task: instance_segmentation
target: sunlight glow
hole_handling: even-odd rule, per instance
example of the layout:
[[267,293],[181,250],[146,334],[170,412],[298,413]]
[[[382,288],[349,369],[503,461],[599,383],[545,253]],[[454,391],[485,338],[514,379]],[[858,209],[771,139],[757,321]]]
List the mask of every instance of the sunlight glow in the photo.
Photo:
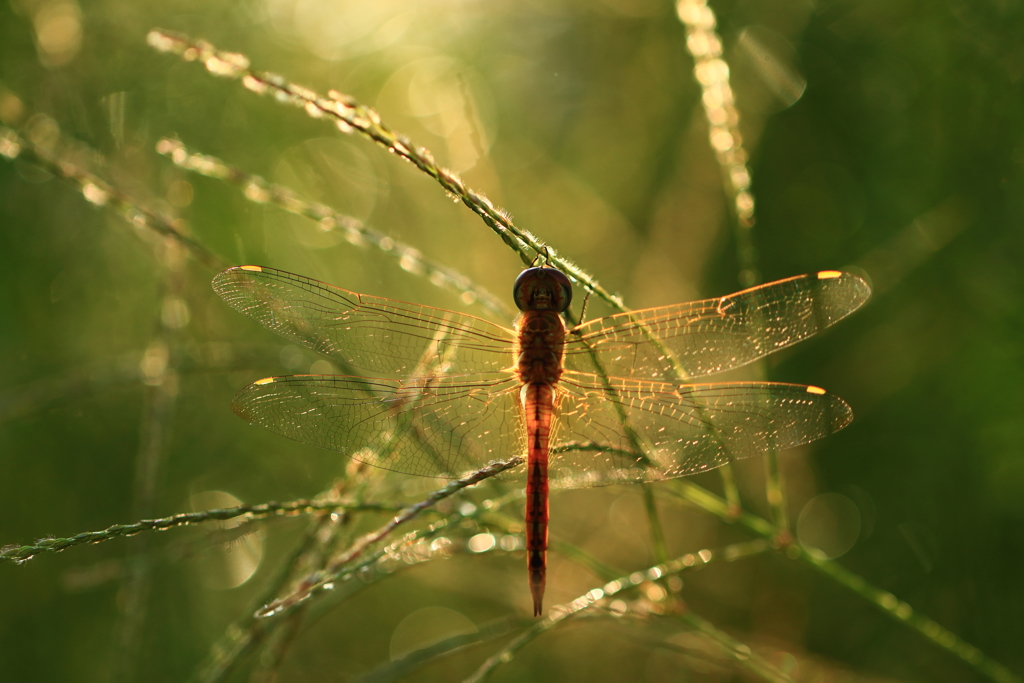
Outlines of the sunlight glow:
[[489,533],[481,533],[470,538],[467,545],[470,551],[477,553],[481,553],[486,552],[494,548],[496,544],[495,537]]
[[861,528],[861,515],[858,507],[849,497],[836,493],[825,493],[812,498],[803,508],[799,515],[796,527],[797,537],[802,545],[818,550],[824,558],[835,559],[843,555],[853,547],[860,536]]
[[82,41],[82,30],[81,11],[77,2],[59,0],[54,2],[36,3],[38,9],[32,18],[36,34],[36,42],[41,62],[50,67],[61,66],[71,61],[79,51]]
[[[193,561],[196,573],[201,583],[208,589],[222,590],[235,588],[245,583],[254,575],[262,560],[264,544],[263,533],[259,528],[251,526],[234,531],[245,524],[247,520],[243,515],[229,520],[207,522],[210,531],[205,552],[197,553]],[[237,507],[242,501],[232,494],[222,491],[204,491],[192,495],[189,500],[191,508],[196,511]]]

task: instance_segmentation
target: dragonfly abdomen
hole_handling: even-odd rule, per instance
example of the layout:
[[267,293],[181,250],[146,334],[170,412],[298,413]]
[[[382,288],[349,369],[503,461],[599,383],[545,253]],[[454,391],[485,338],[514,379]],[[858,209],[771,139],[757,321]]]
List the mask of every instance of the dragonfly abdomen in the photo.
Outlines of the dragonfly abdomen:
[[540,616],[546,580],[546,557],[549,513],[548,502],[548,465],[549,441],[554,413],[556,384],[561,377],[565,338],[565,326],[558,311],[527,309],[518,320],[517,373],[523,385],[520,396],[528,442],[525,522],[529,583],[534,606],[534,616]]
[[549,515],[548,498],[548,464],[549,442],[554,411],[555,387],[549,384],[537,383],[524,385],[521,396],[528,437],[528,448],[525,521],[526,525],[526,540],[530,590],[533,598],[535,616],[540,615],[546,580],[546,557]]

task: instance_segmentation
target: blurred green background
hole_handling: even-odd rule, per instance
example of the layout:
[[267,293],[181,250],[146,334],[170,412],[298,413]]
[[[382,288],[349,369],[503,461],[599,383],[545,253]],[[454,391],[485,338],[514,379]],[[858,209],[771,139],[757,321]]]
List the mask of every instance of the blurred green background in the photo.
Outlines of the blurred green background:
[[[0,121],[41,145],[55,145],[146,207],[184,219],[192,235],[227,264],[260,262],[356,290],[489,316],[399,266],[388,254],[359,246],[276,208],[249,202],[229,184],[188,174],[154,151],[165,135],[359,218],[506,298],[522,262],[475,217],[425,176],[376,146],[145,45],[151,27],[187,32],[323,93],[333,88],[369,105],[537,235],[637,308],[729,293],[741,287],[729,201],[709,139],[684,29],[671,3],[654,0],[404,1],[251,0],[246,2],[9,0],[0,7]],[[1022,186],[1024,103],[1024,4],[1017,0],[737,0],[712,3],[731,72],[757,207],[752,236],[763,281],[824,269],[851,268],[872,280],[876,294],[865,309],[817,338],[770,359],[770,379],[824,385],[853,405],[857,420],[842,433],[780,457],[795,533],[1020,674],[1024,671],[1024,212]],[[317,359],[230,310],[208,287],[214,272],[22,159],[0,163],[0,545],[207,507],[313,497],[345,472],[344,459],[249,427],[227,408],[235,390],[262,376],[309,371]],[[194,528],[151,534],[0,566],[0,678],[12,681],[182,680],[189,676],[230,623],[247,615],[308,524],[304,517],[275,520],[227,554]],[[682,595],[695,612],[803,680],[982,681],[968,666],[831,581],[776,553],[687,574]],[[312,619],[297,634],[279,671],[281,681],[348,681],[417,646],[529,608],[521,553],[492,552],[424,563],[386,578]],[[568,623],[525,647],[493,680],[745,680],[755,678],[675,621],[635,616]],[[634,486],[556,493],[552,501],[552,539],[578,544],[608,564],[630,572],[655,563],[640,494]],[[670,557],[747,538],[743,531],[693,509],[662,506]],[[566,602],[605,582],[581,566],[553,552],[547,604]],[[459,680],[493,652],[501,638],[429,664],[412,680]],[[765,516],[764,462],[746,462],[736,470],[746,508]],[[420,498],[399,475],[379,485],[397,501]],[[233,680],[246,680],[259,654],[243,661]],[[695,479],[720,492],[717,473]]]

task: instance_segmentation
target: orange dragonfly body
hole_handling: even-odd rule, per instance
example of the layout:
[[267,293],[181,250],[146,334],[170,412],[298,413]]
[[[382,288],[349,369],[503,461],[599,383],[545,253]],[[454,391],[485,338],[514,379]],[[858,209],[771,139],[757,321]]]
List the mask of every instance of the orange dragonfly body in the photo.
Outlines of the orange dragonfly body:
[[529,577],[535,615],[540,615],[545,583],[549,486],[567,488],[670,479],[706,471],[736,460],[807,443],[844,428],[853,418],[846,402],[818,387],[772,382],[694,383],[694,379],[739,367],[807,338],[859,308],[870,296],[870,287],[858,277],[832,270],[769,283],[724,297],[617,314],[566,328],[562,316],[572,298],[570,279],[554,268],[527,268],[516,281],[513,298],[522,312],[512,329],[470,315],[356,293],[282,271],[256,266],[241,266],[223,271],[212,280],[215,291],[230,305],[282,336],[322,353],[342,365],[389,377],[307,375],[264,378],[239,391],[231,406],[244,419],[294,440],[337,451],[378,467],[414,475],[454,478],[494,460],[525,456],[525,462],[502,475],[526,480],[526,537]]

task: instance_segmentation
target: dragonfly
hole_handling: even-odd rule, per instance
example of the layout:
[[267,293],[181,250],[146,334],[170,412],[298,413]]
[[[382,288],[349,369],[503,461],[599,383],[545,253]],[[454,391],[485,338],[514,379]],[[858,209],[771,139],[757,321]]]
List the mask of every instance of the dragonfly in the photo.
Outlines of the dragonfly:
[[527,564],[534,615],[540,616],[546,580],[550,487],[569,488],[672,479],[714,469],[730,462],[808,443],[845,428],[854,417],[848,403],[819,387],[785,383],[742,381],[700,383],[699,378],[744,366],[816,334],[864,305],[871,288],[858,276],[838,271],[823,271],[776,281],[718,298],[620,313],[570,325],[565,315],[572,300],[572,281],[558,269],[546,266],[524,269],[513,286],[513,298],[521,313],[510,328],[463,313],[354,292],[270,267],[246,265],[227,269],[213,278],[213,288],[229,305],[287,339],[321,353],[340,366],[369,375],[297,375],[263,378],[242,389],[231,402],[234,412],[251,423],[291,439],[338,452],[375,467],[407,474],[453,479],[496,460],[523,459],[502,478],[526,481],[525,521]]

